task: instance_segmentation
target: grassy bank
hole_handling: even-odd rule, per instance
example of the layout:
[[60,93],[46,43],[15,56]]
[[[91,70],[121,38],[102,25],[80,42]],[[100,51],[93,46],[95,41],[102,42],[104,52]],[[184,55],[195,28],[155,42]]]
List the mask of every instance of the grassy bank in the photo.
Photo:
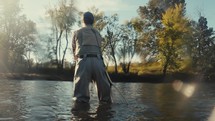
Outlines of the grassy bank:
[[[168,82],[172,82],[175,80],[180,80],[185,82],[196,81],[201,81],[202,77],[201,75],[190,73],[190,71],[183,69],[180,70],[176,72],[168,72],[165,78],[162,74],[162,68],[159,63],[152,63],[140,64],[136,63],[138,64],[132,64],[130,69],[130,73],[125,75],[122,71],[121,67],[118,67],[118,74],[114,73],[114,68],[115,67],[111,66],[107,69],[112,81],[115,82],[146,82],[153,83]],[[55,68],[41,68],[36,70],[32,70],[29,72],[1,73],[0,74],[0,79],[4,79],[23,80],[47,80],[66,81],[73,81],[74,69],[74,68],[69,69],[65,69],[60,71]],[[198,80],[196,79],[199,78]]]
[[[168,82],[172,82],[176,80],[181,80],[185,82],[196,81],[201,81],[199,80],[193,80],[198,76],[196,75],[195,75],[187,73],[171,73],[167,74],[164,78],[162,74],[144,74],[140,75],[134,74],[125,74],[121,73],[117,74],[113,73],[109,73],[110,77],[113,82],[142,82],[155,83]],[[73,81],[73,74],[51,74],[32,73],[0,73],[0,79],[17,80],[43,80],[60,81]]]

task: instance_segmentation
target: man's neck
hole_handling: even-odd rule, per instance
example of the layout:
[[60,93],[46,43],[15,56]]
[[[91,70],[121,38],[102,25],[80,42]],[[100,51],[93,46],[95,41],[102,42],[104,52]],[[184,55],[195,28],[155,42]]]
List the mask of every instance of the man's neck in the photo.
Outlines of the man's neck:
[[89,25],[84,25],[84,27],[93,27],[93,25],[91,25],[87,24]]

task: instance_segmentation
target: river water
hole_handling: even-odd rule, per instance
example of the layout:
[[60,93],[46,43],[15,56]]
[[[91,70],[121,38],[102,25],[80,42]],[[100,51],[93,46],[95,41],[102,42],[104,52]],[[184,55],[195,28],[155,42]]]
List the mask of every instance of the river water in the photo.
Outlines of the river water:
[[[83,110],[76,112],[71,112],[73,105],[72,99],[73,91],[73,86],[72,82],[64,81],[28,80],[0,80],[0,121],[73,121],[77,121],[116,121],[215,121],[215,83],[184,83],[180,81],[176,81],[173,83],[161,83],[157,84],[147,83],[115,83],[115,85],[121,92],[119,93],[114,87],[112,91],[113,99],[113,104],[104,104],[102,105],[98,103],[96,91],[93,85],[90,86],[91,98],[89,105]],[[126,102],[120,95],[120,93],[126,98]]]

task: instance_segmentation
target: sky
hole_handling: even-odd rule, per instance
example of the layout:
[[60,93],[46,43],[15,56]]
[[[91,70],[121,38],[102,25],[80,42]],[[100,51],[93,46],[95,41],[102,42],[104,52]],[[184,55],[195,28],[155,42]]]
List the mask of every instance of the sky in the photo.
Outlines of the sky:
[[[100,10],[105,12],[106,15],[110,15],[114,13],[120,14],[119,15],[120,23],[134,17],[138,16],[137,11],[138,7],[142,5],[142,6],[147,4],[148,0],[75,0],[75,4],[77,5],[78,10],[82,11],[86,11],[93,6],[94,6]],[[187,6],[186,5],[187,11],[187,17],[190,17],[189,18],[197,21],[199,16],[199,12],[201,12],[201,14],[207,18],[208,22],[208,26],[211,27],[215,28],[215,10],[214,6],[215,2],[214,0],[186,0]],[[58,0],[20,0],[21,4],[23,8],[23,13],[27,15],[28,18],[34,21],[40,26],[39,24],[43,25],[42,24],[42,21],[41,21],[44,17],[46,9],[51,6],[52,6],[58,2]]]
[[[84,12],[88,10],[90,8],[94,6],[100,10],[100,11],[104,11],[105,15],[110,15],[116,13],[119,15],[119,19],[120,23],[124,23],[124,21],[129,20],[134,17],[138,17],[137,10],[140,6],[146,6],[149,0],[75,0],[75,4],[77,5],[78,10]],[[47,31],[47,27],[49,27],[49,26],[45,20],[45,11],[51,6],[56,5],[56,3],[60,0],[20,0],[21,5],[23,9],[22,8],[22,13],[26,15],[28,19],[33,20],[36,24],[38,29],[42,31]],[[190,19],[197,21],[199,17],[199,13],[208,19],[208,26],[211,27],[215,28],[215,10],[214,6],[215,4],[215,0],[186,0],[186,7],[187,13],[186,11],[186,16]],[[71,59],[71,55],[66,58]]]

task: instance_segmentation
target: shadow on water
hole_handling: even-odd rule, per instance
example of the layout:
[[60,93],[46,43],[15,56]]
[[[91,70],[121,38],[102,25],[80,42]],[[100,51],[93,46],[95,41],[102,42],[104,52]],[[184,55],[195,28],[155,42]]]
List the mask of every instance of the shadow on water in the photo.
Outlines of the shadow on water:
[[102,121],[107,121],[111,119],[112,118],[113,118],[115,112],[112,109],[112,105],[110,104],[105,104],[99,105],[96,107],[90,107],[90,104],[83,104],[85,105],[84,107],[82,103],[81,105],[78,106],[80,107],[76,107],[80,109],[77,111],[72,111],[72,115],[71,120],[78,120],[95,121],[95,120],[99,121],[104,120]]
[[113,104],[99,104],[94,86],[90,85],[91,99],[89,105],[79,105],[77,108],[81,110],[75,112],[71,111],[72,107],[74,106],[72,100],[73,90],[73,86],[72,82],[50,81],[40,81],[36,80],[32,81],[4,80],[0,80],[0,121],[69,121],[73,120],[86,121],[148,121],[214,121],[215,117],[215,84],[211,83],[198,83],[200,84],[184,83],[178,81],[175,83],[162,83],[158,84],[144,83],[115,83],[115,85],[126,99],[128,104],[124,103],[118,92],[113,87]]

